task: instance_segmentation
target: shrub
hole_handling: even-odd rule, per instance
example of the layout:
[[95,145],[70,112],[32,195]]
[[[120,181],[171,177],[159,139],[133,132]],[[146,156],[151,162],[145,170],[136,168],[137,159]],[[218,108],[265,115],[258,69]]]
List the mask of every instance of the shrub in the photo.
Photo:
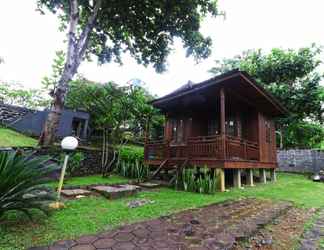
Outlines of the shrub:
[[12,210],[20,211],[31,217],[30,209],[38,209],[46,213],[48,212],[47,203],[50,201],[55,200],[55,197],[50,189],[43,184],[47,183],[49,180],[45,177],[56,168],[52,165],[47,164],[49,158],[45,156],[37,157],[25,156],[16,152],[0,152],[0,217],[6,212]]
[[122,161],[131,162],[135,164],[137,160],[140,164],[141,163],[144,161],[144,149],[143,147],[135,146],[124,146],[120,148],[119,153],[119,159]]
[[193,167],[195,168],[184,168],[181,174],[176,176],[176,184],[175,182],[176,187],[190,192],[197,192],[201,193],[212,194],[216,192],[219,188],[219,184],[218,171],[216,170],[212,171],[206,167],[201,169],[202,168]]
[[125,177],[130,178],[136,179],[139,183],[140,182],[148,178],[149,172],[149,168],[143,164],[136,160],[135,163],[128,161],[119,160],[117,163],[116,169],[115,169],[118,174]]
[[[81,163],[85,158],[84,154],[81,152],[74,152],[76,153],[72,153],[69,157],[69,160],[67,166],[67,170],[66,168],[67,173],[69,176],[73,174],[79,167],[80,169]],[[60,164],[62,167],[64,160],[65,154],[62,153],[60,156]]]

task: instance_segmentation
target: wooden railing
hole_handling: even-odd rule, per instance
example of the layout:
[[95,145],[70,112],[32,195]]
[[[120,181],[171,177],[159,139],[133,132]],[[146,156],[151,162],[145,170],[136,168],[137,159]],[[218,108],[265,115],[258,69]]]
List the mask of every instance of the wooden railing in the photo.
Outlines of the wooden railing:
[[226,135],[226,158],[229,159],[236,159],[255,160],[259,160],[259,147],[257,143],[243,139],[236,137]]
[[163,160],[169,157],[168,154],[168,145],[167,141],[161,140],[157,141],[149,141],[149,142],[145,144],[144,151],[144,159],[147,160]]
[[188,144],[189,158],[214,158],[223,159],[222,154],[223,156],[222,149],[222,141],[221,136],[201,136],[197,137],[192,137],[188,139]]
[[[145,160],[163,160],[169,158],[184,158],[188,159],[201,158],[205,158],[224,159],[223,145],[223,137],[219,135],[209,136],[190,137],[186,144],[173,144],[164,140],[148,142],[145,146]],[[225,137],[225,145],[226,159],[239,160],[239,159],[250,160],[259,160],[259,147],[257,143],[236,137],[228,136]]]

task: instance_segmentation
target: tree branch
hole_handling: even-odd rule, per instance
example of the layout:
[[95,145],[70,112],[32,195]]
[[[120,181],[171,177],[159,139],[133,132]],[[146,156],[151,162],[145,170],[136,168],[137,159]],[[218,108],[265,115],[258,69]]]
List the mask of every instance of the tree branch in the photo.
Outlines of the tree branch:
[[95,6],[94,6],[92,14],[88,19],[87,23],[80,36],[79,39],[77,46],[78,54],[78,60],[80,63],[85,53],[85,51],[87,47],[89,39],[89,35],[93,28],[98,15],[99,9],[100,9],[102,4],[102,0],[96,0]]

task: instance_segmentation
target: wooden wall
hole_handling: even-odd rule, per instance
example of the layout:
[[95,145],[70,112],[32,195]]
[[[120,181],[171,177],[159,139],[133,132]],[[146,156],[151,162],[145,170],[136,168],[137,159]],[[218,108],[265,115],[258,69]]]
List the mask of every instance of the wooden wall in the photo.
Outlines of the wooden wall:
[[[260,161],[265,162],[276,162],[276,143],[275,126],[274,121],[265,115],[259,112],[258,115],[258,126],[260,154]],[[267,135],[267,130],[269,129],[269,135]],[[270,128],[268,128],[267,127],[267,123],[269,124]]]

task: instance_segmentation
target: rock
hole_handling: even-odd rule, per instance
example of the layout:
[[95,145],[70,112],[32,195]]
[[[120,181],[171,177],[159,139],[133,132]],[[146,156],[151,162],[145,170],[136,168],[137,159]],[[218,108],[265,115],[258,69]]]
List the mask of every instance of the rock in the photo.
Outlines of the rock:
[[151,204],[155,203],[154,201],[145,199],[139,199],[137,200],[133,200],[127,203],[127,206],[130,208],[134,208],[142,206],[147,204]]
[[272,243],[272,239],[263,239],[261,242],[262,245],[271,245]]
[[194,231],[192,225],[188,224],[185,224],[183,227],[182,232],[186,235],[184,236],[190,237],[188,236],[192,236],[194,235]]
[[190,222],[191,224],[196,225],[200,224],[200,222],[196,219],[192,219]]

